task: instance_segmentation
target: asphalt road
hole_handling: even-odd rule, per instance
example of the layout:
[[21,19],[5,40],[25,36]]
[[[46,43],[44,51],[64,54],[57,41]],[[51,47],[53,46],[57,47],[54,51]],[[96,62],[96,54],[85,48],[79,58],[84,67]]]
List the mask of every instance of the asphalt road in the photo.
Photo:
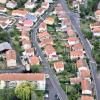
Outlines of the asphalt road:
[[79,26],[76,21],[74,16],[70,11],[68,8],[65,0],[59,0],[59,1],[62,5],[64,9],[67,14],[67,16],[68,14],[70,18],[72,23],[73,27],[77,33],[77,34],[79,37],[83,45],[86,52],[86,54],[89,60],[90,69],[91,71],[92,77],[94,80],[95,87],[96,93],[96,99],[99,100],[100,100],[100,88],[99,83],[100,83],[97,78],[97,66],[95,61],[92,56],[92,53],[90,45],[88,44],[84,36],[79,27]]
[[[68,97],[67,96],[61,87],[59,81],[56,77],[56,76],[53,72],[53,71],[50,67],[49,63],[48,62],[45,58],[43,53],[41,49],[38,45],[37,39],[36,35],[38,30],[38,27],[40,24],[48,15],[52,10],[53,9],[53,5],[51,5],[48,10],[47,13],[45,13],[42,17],[38,22],[39,23],[36,23],[35,29],[34,27],[31,33],[31,37],[33,41],[32,42],[34,47],[36,47],[36,51],[37,51],[42,61],[42,63],[45,67],[44,68],[44,72],[48,74],[49,75],[49,79],[52,84],[52,85],[54,89],[54,90],[58,96],[59,96],[60,100],[68,100]],[[52,96],[52,93],[51,94]]]

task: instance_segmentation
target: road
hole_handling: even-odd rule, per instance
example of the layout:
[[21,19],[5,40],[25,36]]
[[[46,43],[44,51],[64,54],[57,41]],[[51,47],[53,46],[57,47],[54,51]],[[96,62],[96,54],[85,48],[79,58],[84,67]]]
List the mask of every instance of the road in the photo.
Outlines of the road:
[[34,27],[31,33],[31,36],[33,45],[36,49],[36,50],[38,53],[42,61],[42,63],[45,67],[44,68],[45,73],[49,74],[49,79],[52,84],[52,85],[54,89],[54,90],[58,96],[59,96],[60,100],[68,100],[68,97],[67,96],[61,87],[59,81],[56,76],[53,72],[53,71],[50,67],[49,63],[48,62],[44,56],[44,55],[41,49],[38,45],[37,39],[36,35],[38,30],[38,27],[40,24],[48,15],[53,9],[53,5],[51,5],[48,10],[47,13],[44,14],[41,19],[40,19],[35,27],[35,29]]
[[70,18],[72,23],[72,25],[80,39],[83,45],[86,52],[86,54],[89,60],[90,69],[91,71],[92,77],[94,80],[95,87],[96,93],[96,99],[99,100],[100,100],[100,86],[99,85],[100,83],[97,78],[97,66],[95,60],[93,59],[90,45],[88,44],[84,36],[79,27],[79,24],[78,26],[74,16],[70,11],[68,8],[68,7],[65,0],[59,0],[59,1],[62,5],[65,11]]

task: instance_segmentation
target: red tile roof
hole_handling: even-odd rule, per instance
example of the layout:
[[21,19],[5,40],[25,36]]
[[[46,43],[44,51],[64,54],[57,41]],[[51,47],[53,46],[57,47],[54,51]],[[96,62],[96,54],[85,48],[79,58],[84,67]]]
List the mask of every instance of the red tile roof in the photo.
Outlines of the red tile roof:
[[35,56],[29,57],[29,62],[31,65],[35,65],[39,64],[40,60],[39,62],[39,57],[38,57],[34,55]]
[[54,68],[57,69],[64,68],[64,64],[63,61],[56,61],[58,62],[54,62]]
[[17,80],[20,81],[24,80],[31,81],[38,81],[45,80],[45,74],[43,73],[30,73],[26,74],[22,73],[7,73],[3,74],[0,74],[0,80],[9,81],[13,81]]
[[90,90],[90,85],[91,85],[89,80],[88,79],[84,79],[84,81],[83,79],[81,83],[82,87],[82,91],[86,90]]
[[47,47],[46,45],[44,49],[46,53],[48,55],[49,55],[56,52],[56,51],[52,45],[47,45]]
[[12,59],[16,60],[16,54],[15,50],[10,50],[6,51],[6,60],[8,60]]
[[86,95],[82,95],[81,98],[81,100],[93,100],[95,99],[91,96]]

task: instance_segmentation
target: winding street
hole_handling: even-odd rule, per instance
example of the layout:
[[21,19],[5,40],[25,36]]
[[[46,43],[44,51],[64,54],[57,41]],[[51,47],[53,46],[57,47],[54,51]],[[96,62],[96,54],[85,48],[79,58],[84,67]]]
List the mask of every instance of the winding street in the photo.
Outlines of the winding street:
[[76,22],[75,17],[68,8],[67,4],[65,0],[60,0],[58,1],[62,4],[63,8],[68,16],[70,17],[72,24],[72,25],[75,30],[83,45],[86,52],[87,58],[88,56],[90,68],[93,80],[95,85],[96,97],[97,100],[100,100],[100,88],[99,83],[100,85],[100,80],[98,80],[97,73],[97,65],[95,61],[92,56],[92,53],[90,45],[88,44],[82,32],[81,31],[79,26]]

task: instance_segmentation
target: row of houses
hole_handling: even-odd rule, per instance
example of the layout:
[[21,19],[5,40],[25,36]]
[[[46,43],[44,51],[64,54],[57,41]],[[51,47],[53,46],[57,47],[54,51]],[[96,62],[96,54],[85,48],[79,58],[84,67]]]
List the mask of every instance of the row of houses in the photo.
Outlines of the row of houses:
[[59,58],[57,54],[56,49],[52,46],[54,46],[54,42],[52,36],[48,33],[47,29],[47,25],[53,25],[55,21],[54,18],[50,17],[48,17],[40,24],[38,32],[39,31],[38,35],[37,33],[37,36],[39,40],[39,45],[42,49],[43,47],[43,51],[46,56],[46,57],[48,60],[48,61],[52,62],[50,61],[54,61],[54,64],[53,65],[56,72],[59,73],[63,71],[64,71],[64,62],[63,61],[59,61]]
[[[93,95],[92,97],[93,93],[91,86],[91,75],[89,67],[85,59],[84,60],[85,56],[86,58],[84,48],[81,42],[80,43],[80,39],[77,36],[77,35],[74,30],[71,24],[70,18],[68,17],[64,11],[62,6],[61,4],[57,4],[55,11],[56,13],[54,14],[57,14],[59,20],[61,20],[61,23],[65,21],[66,22],[65,25],[63,23],[62,26],[63,24],[65,29],[66,30],[61,30],[64,31],[67,35],[67,40],[66,38],[67,44],[65,45],[68,49],[69,47],[70,52],[69,53],[70,59],[75,61],[76,63],[77,73],[77,77],[70,78],[70,83],[73,84],[81,84],[82,93],[81,100],[94,100]],[[60,16],[62,15],[63,17]]]
[[95,23],[91,23],[90,26],[90,28],[93,33],[94,37],[100,37],[100,10],[98,9],[99,10],[95,11],[96,22]]

